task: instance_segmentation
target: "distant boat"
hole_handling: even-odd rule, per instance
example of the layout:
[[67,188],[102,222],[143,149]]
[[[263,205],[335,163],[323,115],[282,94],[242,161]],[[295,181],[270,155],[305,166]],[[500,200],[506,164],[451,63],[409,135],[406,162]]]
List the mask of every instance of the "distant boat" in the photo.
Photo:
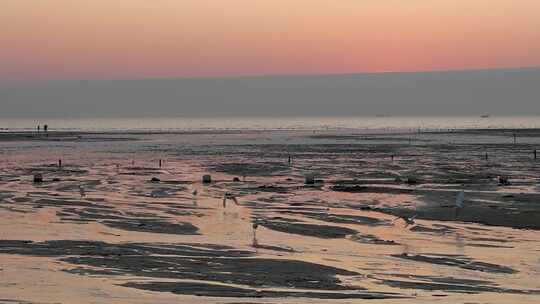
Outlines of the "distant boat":
[[484,118],[488,118],[491,116],[487,114],[483,114],[485,115],[482,115],[479,117]]

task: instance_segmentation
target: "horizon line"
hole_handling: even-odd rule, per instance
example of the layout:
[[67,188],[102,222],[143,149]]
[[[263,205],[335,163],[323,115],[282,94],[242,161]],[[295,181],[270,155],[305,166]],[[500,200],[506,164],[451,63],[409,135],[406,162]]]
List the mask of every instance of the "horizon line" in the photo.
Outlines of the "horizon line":
[[253,74],[221,76],[177,76],[165,77],[161,76],[151,77],[120,78],[68,79],[48,79],[10,80],[4,81],[0,80],[0,84],[37,84],[79,82],[101,82],[116,81],[120,82],[125,81],[147,81],[170,80],[223,80],[246,79],[271,78],[322,77],[357,76],[397,75],[428,74],[463,73],[469,72],[473,73],[478,72],[517,71],[525,71],[540,70],[540,65],[536,66],[506,67],[482,68],[446,69],[440,70],[434,69],[430,69],[414,71],[390,71],[368,72],[346,73],[314,73],[310,74],[294,73],[272,74]]

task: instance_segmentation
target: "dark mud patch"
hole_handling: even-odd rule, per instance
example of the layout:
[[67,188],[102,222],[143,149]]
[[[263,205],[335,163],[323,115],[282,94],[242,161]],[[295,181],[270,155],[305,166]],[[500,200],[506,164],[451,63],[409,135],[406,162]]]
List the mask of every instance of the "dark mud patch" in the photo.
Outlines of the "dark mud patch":
[[9,199],[15,197],[16,195],[12,192],[2,191],[4,192],[0,192],[0,202],[6,199]]
[[303,298],[326,299],[330,300],[345,299],[383,299],[404,298],[404,296],[394,293],[365,292],[345,293],[330,292],[308,291],[286,291],[260,290],[245,288],[241,288],[223,285],[201,283],[179,282],[158,282],[144,283],[130,282],[121,285],[121,286],[160,292],[169,292],[177,294],[210,297],[223,297],[246,298],[295,298],[299,297]]
[[[239,188],[240,191],[247,194],[268,193],[273,193],[286,194],[298,189],[298,187],[288,187],[272,185],[260,185],[262,186],[249,187],[245,187]],[[271,202],[279,202],[279,200],[272,199],[268,198],[265,198],[266,201]]]
[[197,280],[245,285],[253,287],[276,287],[337,290],[348,290],[355,289],[340,284],[341,282],[334,276],[339,275],[347,276],[356,275],[355,273],[340,269],[301,261],[289,260],[279,260],[255,258],[200,257],[162,256],[140,256],[126,255],[116,256],[98,257],[87,256],[83,257],[71,257],[63,258],[62,261],[77,265],[83,265],[116,271],[128,275],[133,275],[145,277]]
[[47,135],[24,132],[11,131],[9,132],[0,132],[0,141],[37,141],[60,142],[104,142],[125,141],[129,141],[140,140],[126,134],[127,135],[116,133],[113,137],[113,133],[85,132],[57,131],[49,131]]
[[[520,193],[513,194],[493,193],[471,192],[466,193],[464,207],[457,215],[454,206],[455,199],[458,192],[448,191],[418,190],[421,200],[425,202],[425,206],[418,208],[417,213],[419,219],[450,221],[472,222],[492,226],[501,226],[522,229],[540,229],[540,205],[536,203],[540,200],[540,193]],[[409,211],[397,207],[395,208],[384,208],[379,211],[386,213],[395,213],[395,215]]]
[[186,216],[190,217],[192,216],[201,217],[206,216],[202,213],[191,210],[181,209],[169,209],[163,212],[167,212],[165,213],[176,216]]
[[410,228],[410,231],[429,234],[440,235],[449,234],[454,233],[456,229],[450,226],[433,224],[433,226],[431,227],[426,226],[419,224],[416,225]]
[[469,239],[472,241],[489,242],[506,243],[511,242],[510,240],[498,238],[484,237],[473,237]]
[[84,180],[86,181],[76,182],[67,182],[69,183],[62,182],[56,185],[51,185],[46,188],[51,189],[60,192],[79,192],[79,186],[83,186],[85,190],[93,190],[102,183],[100,180]]
[[16,197],[12,199],[13,202],[18,203],[27,203],[32,201],[32,199],[28,197]]
[[106,220],[99,222],[109,227],[129,231],[155,233],[166,234],[189,235],[198,235],[198,228],[189,222],[178,222],[174,223],[163,219],[151,218],[146,219],[134,219],[112,220]]
[[276,212],[285,214],[289,213],[290,214],[296,214],[301,215],[304,211],[309,213],[310,212],[318,213],[321,212],[326,212],[330,209],[326,208],[312,207],[297,207],[291,205],[287,206],[278,206],[266,209],[271,212]]
[[358,232],[352,229],[338,226],[321,225],[301,223],[294,222],[288,221],[280,221],[264,219],[260,219],[256,221],[258,224],[263,226],[268,229],[291,234],[296,234],[305,236],[309,236],[321,238],[344,238],[348,235],[356,234]]
[[218,172],[227,173],[225,174],[240,176],[265,176],[280,175],[285,174],[290,171],[290,167],[283,162],[266,162],[264,163],[225,163],[212,165],[208,166],[208,169]]
[[391,175],[378,172],[371,174],[380,178],[367,178],[347,180],[342,179],[332,182],[337,186],[349,186],[349,187],[357,185],[398,185],[401,183],[396,180],[397,175]]
[[51,199],[53,198],[45,198],[39,199],[30,204],[41,206],[40,207],[48,206],[46,207],[85,207],[106,208],[115,208],[110,206],[98,204],[86,201],[75,200],[68,198],[63,199],[59,198]]
[[470,270],[492,273],[496,273],[511,274],[517,273],[517,271],[509,267],[478,261],[474,261],[474,260],[465,256],[459,255],[439,255],[435,254],[423,255],[412,255],[403,253],[405,254],[399,254],[391,255],[392,257],[414,261],[460,268]]
[[476,227],[465,227],[465,229],[477,232],[480,231],[491,231],[491,229]]
[[134,166],[136,167],[129,167],[123,168],[123,170],[118,174],[121,175],[141,176],[156,175],[162,173],[162,171],[160,168],[146,167],[140,167]]
[[[402,134],[383,135],[355,134],[319,134],[315,135],[311,135],[305,137],[307,138],[312,139],[326,140],[339,141],[379,141],[395,143],[398,142],[411,142],[410,135],[411,134],[407,134],[407,136],[400,137],[398,136]],[[429,142],[434,140],[419,138],[415,138],[414,141],[417,142]]]
[[17,207],[6,206],[0,205],[0,209],[5,210],[10,212],[21,213],[28,213],[28,210],[24,209],[16,208]]
[[300,223],[304,222],[304,221],[297,219],[283,217],[277,216],[275,217],[255,217],[253,218],[253,222],[261,224],[259,223],[262,221],[274,221],[281,222],[296,223]]
[[[90,267],[101,270],[101,275],[114,275],[118,274],[157,278],[200,280],[232,284],[239,284],[254,287],[269,287],[338,290],[359,290],[355,288],[343,285],[335,276],[355,276],[359,273],[333,267],[296,260],[279,260],[251,257],[253,252],[237,250],[230,247],[189,244],[109,244],[101,242],[79,241],[54,241],[39,243],[23,241],[0,241],[0,253],[60,257],[62,261],[75,265]],[[84,273],[79,267],[79,272]]]
[[350,240],[351,240],[355,242],[364,244],[385,245],[398,245],[400,244],[392,240],[385,240],[381,239],[374,235],[368,234],[357,234],[350,236]]
[[257,244],[253,246],[253,248],[260,249],[275,251],[282,252],[292,253],[296,252],[293,248],[287,247],[277,246],[271,245]]
[[263,185],[255,188],[247,189],[250,190],[258,192],[263,192],[282,193],[287,193],[295,189],[291,189],[290,187],[277,186],[273,185]]
[[491,244],[473,243],[466,243],[466,246],[471,247],[475,247],[492,248],[504,248],[509,249],[514,248],[513,246],[509,246],[495,245]]
[[113,244],[97,241],[54,240],[42,242],[36,242],[24,240],[0,240],[0,253],[5,254],[16,254],[32,256],[64,257],[71,256],[91,256],[96,257],[119,256],[138,256],[161,255],[175,255],[189,257],[227,257],[232,258],[249,257],[254,254],[249,251],[238,250],[233,247],[221,245],[209,244],[181,243],[177,244],[157,243],[125,243]]
[[20,169],[21,175],[32,175],[36,173],[40,173],[44,175],[54,173],[55,176],[64,176],[81,175],[85,175],[90,172],[86,169],[82,169],[79,167],[71,165],[65,165],[59,168],[57,164],[51,164],[47,165],[36,167],[25,168],[21,170]]
[[486,292],[518,294],[539,294],[540,290],[525,290],[501,288],[496,284],[492,282],[483,280],[479,280],[465,279],[450,277],[421,276],[409,275],[402,275],[396,274],[395,277],[405,278],[407,280],[385,279],[379,279],[381,284],[382,284],[396,288],[407,289],[411,289],[431,291],[442,291],[454,293],[459,293],[474,294]]
[[402,188],[370,186],[365,186],[353,185],[355,186],[347,185],[337,185],[331,187],[332,190],[338,192],[361,193],[372,193],[395,194],[411,194],[416,190],[412,189]]
[[150,210],[164,210],[164,208],[180,210],[210,210],[214,208],[200,206],[193,203],[193,201],[190,203],[183,203],[161,202],[138,202],[133,204],[133,206]]
[[48,303],[38,302],[34,302],[22,300],[8,299],[0,298],[0,304],[46,304]]
[[117,210],[109,208],[102,208],[90,207],[81,209],[75,208],[63,208],[62,211],[58,211],[57,214],[62,220],[75,220],[94,221],[104,219],[111,219],[120,220],[127,219],[124,214]]
[[133,187],[127,192],[131,195],[144,197],[159,198],[165,198],[173,196],[178,193],[186,190],[187,188],[182,186],[170,187],[166,187],[159,184],[150,183],[145,186],[137,187]]
[[126,220],[138,218],[146,219],[147,218],[157,218],[166,219],[151,213],[146,212],[126,211],[122,212],[116,209],[110,208],[104,208],[100,207],[93,207],[78,209],[80,208],[65,208],[60,212],[63,219],[67,220],[71,220],[75,217],[85,220],[93,221],[98,220]]
[[[45,207],[55,207],[62,208],[69,211],[67,212],[57,211],[58,216],[70,217],[69,210],[77,210],[73,207],[92,208],[103,210],[104,213],[108,209],[112,209],[114,208],[106,205],[93,203],[88,201],[81,201],[68,198],[63,198],[57,195],[55,198],[46,198],[36,199],[33,197],[37,194],[33,193],[26,197],[20,197],[15,201],[8,200],[0,201],[2,203],[1,208],[8,209],[19,210],[15,212],[35,212],[35,210]],[[41,194],[38,196],[43,196],[47,194]]]
[[[286,211],[281,211],[282,213],[287,214],[301,215],[309,218],[316,219],[321,221],[337,223],[348,224],[354,224],[372,226],[386,226],[391,225],[391,222],[387,220],[383,220],[371,217],[364,216],[350,215],[346,215],[326,213],[311,212],[295,211],[288,210]],[[299,210],[306,210],[304,208]],[[319,208],[314,210],[320,210]]]
[[522,229],[529,229],[540,230],[540,205],[533,203],[520,204],[518,203],[508,203],[504,204],[498,203],[489,203],[477,201],[473,203],[466,202],[464,208],[457,213],[453,205],[440,205],[441,199],[435,197],[427,201],[427,205],[419,207],[415,210],[398,206],[396,207],[370,207],[370,210],[384,213],[400,217],[409,217],[417,214],[417,219],[444,221],[455,221],[475,223],[491,226],[501,226]]
[[[89,222],[93,221],[98,222],[109,227],[129,231],[169,234],[192,235],[198,234],[198,228],[191,223],[183,222],[177,222],[170,218],[164,217],[151,213],[130,211],[126,212],[121,212],[115,209],[93,208],[85,208],[81,209],[75,208],[65,208],[61,211],[57,211],[57,215],[63,220],[78,222]],[[194,215],[191,211],[185,211],[189,213],[188,215]]]

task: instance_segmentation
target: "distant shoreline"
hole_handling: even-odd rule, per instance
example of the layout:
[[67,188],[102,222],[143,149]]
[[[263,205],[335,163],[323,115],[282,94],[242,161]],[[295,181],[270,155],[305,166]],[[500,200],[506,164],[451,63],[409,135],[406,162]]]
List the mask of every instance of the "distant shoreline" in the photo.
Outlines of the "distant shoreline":
[[444,117],[430,116],[409,117],[405,116],[371,116],[361,117],[351,116],[343,117],[339,116],[317,117],[197,117],[187,118],[179,117],[87,118],[14,118],[0,119],[0,133],[36,133],[38,125],[48,124],[50,131],[100,134],[104,133],[155,134],[169,134],[203,132],[247,132],[274,131],[325,131],[348,132],[413,133],[419,130],[437,132],[452,130],[523,130],[540,128],[540,116],[491,116],[485,119],[478,116],[448,116]]
[[190,130],[120,130],[98,131],[74,131],[53,130],[48,132],[5,130],[0,129],[0,142],[13,141],[72,141],[93,139],[97,139],[105,141],[124,140],[140,140],[135,136],[183,135],[214,135],[237,134],[241,135],[254,134],[283,133],[304,133],[308,137],[324,139],[327,137],[334,139],[338,137],[343,137],[342,139],[380,135],[385,136],[408,136],[418,134],[438,134],[500,136],[506,136],[510,137],[515,134],[519,137],[540,137],[540,128],[522,128],[518,129],[510,128],[477,128],[465,128],[461,129],[413,129],[401,130],[397,129],[384,132],[375,129],[353,130],[341,129],[319,130],[277,129],[212,129]]

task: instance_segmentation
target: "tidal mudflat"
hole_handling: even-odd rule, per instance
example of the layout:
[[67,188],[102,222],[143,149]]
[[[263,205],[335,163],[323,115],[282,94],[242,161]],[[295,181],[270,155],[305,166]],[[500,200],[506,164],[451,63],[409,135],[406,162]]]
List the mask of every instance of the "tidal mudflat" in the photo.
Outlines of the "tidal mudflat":
[[[165,132],[51,132],[47,137],[30,133],[0,133],[0,303],[329,303],[381,302],[388,303],[534,303],[540,302],[540,159],[535,159],[534,150],[540,147],[540,129],[519,130],[515,144],[512,130],[474,130],[423,132],[355,132],[348,130],[302,131],[297,130]],[[464,203],[457,208],[456,197],[464,190]],[[202,183],[202,175],[211,175],[211,183]],[[43,182],[32,181],[35,174],[42,174]]]

